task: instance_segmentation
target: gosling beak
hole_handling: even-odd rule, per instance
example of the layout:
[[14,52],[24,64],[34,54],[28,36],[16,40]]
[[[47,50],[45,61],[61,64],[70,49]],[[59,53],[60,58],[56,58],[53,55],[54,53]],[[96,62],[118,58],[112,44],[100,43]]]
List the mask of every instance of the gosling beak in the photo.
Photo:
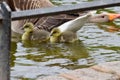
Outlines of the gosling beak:
[[52,35],[55,34],[54,30],[53,32],[52,30],[50,33],[50,36],[54,36]]
[[24,30],[24,27],[21,27],[21,30]]
[[117,18],[120,18],[120,14],[114,13],[110,13],[106,15],[110,16],[109,17],[110,22],[111,21]]
[[52,33],[51,32],[49,36],[52,36],[54,34]]

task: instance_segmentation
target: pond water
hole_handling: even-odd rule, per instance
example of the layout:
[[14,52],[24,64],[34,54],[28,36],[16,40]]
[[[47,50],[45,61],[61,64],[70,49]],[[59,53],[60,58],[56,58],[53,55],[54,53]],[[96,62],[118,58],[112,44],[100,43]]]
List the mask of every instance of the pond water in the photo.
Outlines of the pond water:
[[[120,60],[120,32],[109,32],[104,28],[100,26],[107,26],[104,24],[85,24],[82,29],[78,31],[78,34],[80,41],[72,44],[63,43],[59,43],[53,44],[48,43],[34,44],[24,45],[20,42],[17,43],[13,42],[12,41],[11,62],[11,80],[34,80],[38,78],[39,77],[43,77],[51,75],[55,75],[59,73],[71,71],[71,70],[76,69],[88,67],[96,64],[105,62],[116,61]],[[94,1],[92,0],[52,0],[53,3],[58,4],[64,4],[62,5],[70,4],[74,4],[82,2],[90,1]],[[111,7],[113,8],[108,8],[113,11],[118,12],[120,9],[119,7]],[[109,26],[114,26],[112,25],[106,25]]]

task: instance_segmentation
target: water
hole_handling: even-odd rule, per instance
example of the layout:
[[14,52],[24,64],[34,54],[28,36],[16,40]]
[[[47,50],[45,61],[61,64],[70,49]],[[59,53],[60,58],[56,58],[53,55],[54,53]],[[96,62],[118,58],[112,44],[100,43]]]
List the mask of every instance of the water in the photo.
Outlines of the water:
[[[106,28],[100,27],[105,25],[101,24],[86,24],[82,29],[78,31],[78,35],[80,39],[81,40],[77,42],[72,44],[62,43],[57,43],[53,44],[47,43],[23,45],[21,42],[15,43],[16,42],[12,42],[11,61],[11,80],[34,80],[39,77],[43,77],[51,75],[56,75],[56,74],[70,71],[74,69],[76,69],[88,67],[96,64],[105,62],[116,61],[120,60],[120,32],[109,32],[105,29]],[[82,2],[86,2],[87,0],[53,0],[54,3],[59,2],[57,3],[68,4]],[[119,7],[111,7],[113,8],[108,8],[116,12],[120,11],[119,10]],[[113,26],[111,25],[106,25],[108,26]],[[92,1],[93,0],[88,0],[90,1]]]

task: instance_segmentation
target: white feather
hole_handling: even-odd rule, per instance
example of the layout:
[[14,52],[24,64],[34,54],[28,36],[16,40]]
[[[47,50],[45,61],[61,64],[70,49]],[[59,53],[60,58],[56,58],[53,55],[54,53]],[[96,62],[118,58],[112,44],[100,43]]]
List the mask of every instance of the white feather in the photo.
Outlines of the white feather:
[[73,20],[67,22],[58,27],[62,33],[63,32],[70,30],[69,31],[77,32],[75,31],[77,31],[86,23],[88,19],[92,14],[93,13],[89,13],[83,16],[81,16]]

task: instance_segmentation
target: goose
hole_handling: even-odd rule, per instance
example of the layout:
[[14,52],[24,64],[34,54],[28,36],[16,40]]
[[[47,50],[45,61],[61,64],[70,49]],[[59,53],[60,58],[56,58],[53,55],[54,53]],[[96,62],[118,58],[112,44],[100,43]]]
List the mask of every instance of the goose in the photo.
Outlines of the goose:
[[77,41],[78,39],[76,32],[79,30],[80,30],[81,27],[87,22],[99,23],[111,21],[117,18],[120,18],[120,14],[115,14],[109,13],[99,14],[95,16],[93,13],[94,12],[89,12],[89,13],[83,16],[81,16],[75,19],[69,21],[63,24],[56,28],[53,28],[53,29],[50,34],[50,42],[54,43],[57,42],[69,42],[69,43]]
[[[52,32],[53,34],[55,29],[53,28],[58,28],[59,30],[60,25],[62,26],[62,24],[64,25],[63,23],[67,24],[68,23],[67,20],[68,21],[76,23],[75,22],[79,20],[75,19],[77,17],[82,14],[78,13],[76,13],[72,14],[62,14],[53,16],[41,17],[36,18],[32,19],[28,19],[22,20],[12,21],[12,26],[11,28],[13,32],[18,33],[22,35],[24,34],[26,29],[23,28],[25,24],[29,23],[29,22],[33,24],[32,26],[34,27],[33,30],[33,34],[35,30],[36,33],[38,29],[39,30],[40,30],[44,32],[44,31],[51,34],[50,39],[51,37],[50,41],[53,42],[55,41],[52,41]],[[48,0],[13,0],[15,1],[11,0],[8,0],[8,1],[10,4],[13,10],[16,11],[26,10],[39,8],[54,7],[52,6],[56,6],[54,5]],[[115,17],[110,17],[111,15],[113,16],[113,14],[101,14],[94,16],[93,14],[91,17],[87,17],[86,21],[84,22],[109,22],[107,21],[112,20],[112,18],[117,18],[117,16]],[[69,34],[75,35],[75,30],[74,32],[70,32],[69,29],[65,29],[63,28],[65,30],[61,31],[62,27],[61,28],[60,31],[62,32],[59,32],[63,34],[61,35],[64,35],[62,38],[61,36],[61,41],[66,41],[68,40],[65,40],[65,36],[66,34],[70,33]],[[37,36],[41,35],[40,32],[34,34],[39,34],[35,36]],[[83,22],[81,22],[82,24],[80,25],[83,25]],[[74,36],[73,38],[75,39],[76,37]],[[39,39],[37,38],[33,37],[36,39]],[[66,32],[66,33],[62,33],[64,32]],[[67,22],[67,23],[64,23],[66,22]],[[71,25],[73,25],[72,23]],[[9,2],[10,1],[12,2]],[[76,20],[73,20],[74,19]],[[72,30],[72,27],[71,28]]]

